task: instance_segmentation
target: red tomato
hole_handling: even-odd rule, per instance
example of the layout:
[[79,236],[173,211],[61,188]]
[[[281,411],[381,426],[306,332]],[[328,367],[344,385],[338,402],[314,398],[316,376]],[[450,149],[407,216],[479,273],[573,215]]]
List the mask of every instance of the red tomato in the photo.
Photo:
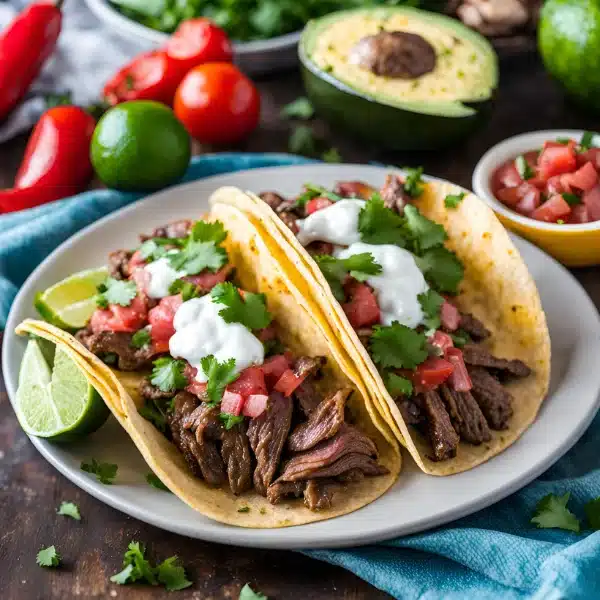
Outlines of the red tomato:
[[429,338],[429,343],[439,348],[443,352],[445,352],[447,348],[453,347],[453,341],[450,335],[438,330],[434,335]]
[[553,194],[571,193],[570,182],[570,173],[565,175],[558,175],[550,177],[546,183],[546,187],[545,190],[548,196],[555,195]]
[[290,362],[285,355],[277,355],[266,359],[262,366],[263,373],[268,383],[273,384],[279,379],[284,372],[290,368]]
[[233,49],[225,31],[206,18],[196,18],[183,21],[169,39],[165,48],[167,56],[176,64],[180,71],[184,74],[196,66],[210,62],[231,62],[233,57]]
[[306,207],[306,216],[310,215],[316,212],[333,204],[333,203],[330,199],[323,197],[312,198],[307,204]]
[[133,333],[144,326],[147,318],[147,310],[145,302],[140,296],[136,296],[132,301],[129,306],[125,307],[115,304],[109,305],[108,309],[97,309],[93,314],[90,321],[90,325],[94,333],[98,333],[103,331],[124,332],[129,332]]
[[[568,180],[572,186],[578,188],[579,190],[586,191],[590,190],[598,183],[598,174],[592,163],[588,162],[575,172],[569,175],[568,176]],[[565,180],[567,177],[565,174]]]
[[518,187],[523,181],[515,165],[514,160],[511,160],[498,168],[493,175],[492,182],[492,186],[496,191],[502,188]]
[[259,416],[266,410],[268,403],[269,395],[259,394],[253,394],[248,396],[245,402],[242,410],[242,414],[249,417],[254,418]]
[[169,296],[161,299],[158,305],[150,310],[148,314],[148,320],[151,326],[151,335],[155,352],[164,352],[168,350],[168,342],[175,332],[173,324],[174,317],[177,310],[183,302],[181,295],[177,295]]
[[174,63],[169,59],[164,51],[158,50],[141,54],[120,70],[115,75],[104,87],[103,94],[106,101],[112,106],[122,102],[142,99],[158,101],[168,105],[172,104],[177,88],[182,78],[182,74]]
[[523,207],[531,206],[536,207],[540,205],[541,193],[538,188],[527,182],[513,188],[507,188],[500,190],[496,193],[498,199],[511,208],[518,210],[520,205]]
[[240,394],[245,397],[246,397],[252,394],[267,394],[267,390],[265,382],[264,374],[261,367],[252,366],[243,370],[236,381],[228,385],[226,389],[232,392]]
[[579,204],[572,207],[572,211],[567,223],[571,224],[575,224],[586,223],[590,222],[589,212],[587,207],[583,204]]
[[591,148],[584,152],[577,155],[577,162],[578,166],[583,166],[587,162],[591,162],[596,169],[600,169],[600,148]]
[[350,301],[341,305],[352,326],[355,329],[372,325],[380,322],[380,312],[375,295],[369,286],[363,283],[353,282],[350,286],[346,286],[350,297]]
[[567,216],[571,213],[571,208],[561,195],[554,195],[545,202],[529,215],[531,218],[542,221],[553,223],[560,219],[565,220]]
[[448,361],[444,359],[435,357],[429,357],[421,364],[417,368],[415,372],[411,374],[411,378],[414,384],[421,389],[431,389],[436,387],[445,382],[451,375],[454,369],[453,365]]
[[538,174],[542,179],[547,180],[552,176],[571,172],[575,170],[577,166],[575,151],[571,146],[558,144],[557,146],[551,145],[545,145],[544,149],[540,155],[538,161]]
[[455,331],[459,326],[461,317],[460,313],[456,307],[452,304],[446,300],[445,300],[441,307],[440,314],[441,319],[441,323],[443,327],[446,331]]
[[466,392],[472,390],[472,383],[464,361],[462,351],[456,348],[448,348],[446,351],[446,358],[452,365],[455,368],[449,378],[450,385],[458,392]]
[[277,334],[276,328],[272,323],[270,325],[262,329],[254,331],[254,333],[259,340],[264,343],[264,342],[272,340],[276,338]]
[[177,89],[174,106],[175,114],[185,126],[192,137],[203,143],[214,144],[227,144],[241,140],[251,133],[257,125],[260,117],[260,95],[254,84],[232,64],[223,62],[205,64],[194,68],[187,74]]
[[584,193],[583,198],[583,203],[587,209],[590,221],[600,220],[600,185],[596,185],[595,187],[588,191]]
[[308,374],[308,373],[302,376],[298,376],[290,369],[286,369],[274,386],[275,390],[280,392],[287,397],[291,395],[294,391],[304,380]]
[[214,287],[220,283],[225,282],[233,270],[233,265],[228,264],[215,273],[211,273],[210,271],[205,272],[198,275],[192,275],[184,277],[185,280],[190,282],[197,286],[203,292],[209,292]]
[[527,192],[524,193],[521,199],[515,208],[519,212],[523,214],[528,215],[534,210],[541,204],[541,193],[539,189],[530,186]]
[[241,414],[244,403],[244,398],[240,393],[232,392],[227,389],[224,392],[221,402],[221,412],[231,414],[237,416]]
[[509,207],[514,209],[518,204],[521,200],[521,195],[519,192],[519,186],[513,187],[500,188],[495,191],[495,195],[501,202]]
[[197,396],[198,398],[202,399],[206,392],[207,383],[202,383],[194,380],[184,389],[190,393]]

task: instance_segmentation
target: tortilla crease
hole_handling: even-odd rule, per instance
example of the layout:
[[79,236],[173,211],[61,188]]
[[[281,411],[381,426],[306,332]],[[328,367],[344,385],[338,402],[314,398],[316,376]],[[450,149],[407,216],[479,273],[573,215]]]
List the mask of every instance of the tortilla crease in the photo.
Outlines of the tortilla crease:
[[[243,213],[231,206],[221,204],[214,207],[211,217],[223,221],[229,236],[224,243],[242,288],[266,294],[268,307],[278,325],[278,337],[296,355],[320,355],[328,357],[322,384],[328,390],[351,386],[353,390],[348,402],[348,409],[352,418],[375,442],[379,451],[379,462],[390,470],[388,475],[364,478],[361,482],[347,484],[345,491],[335,495],[332,509],[315,512],[306,508],[300,498],[272,505],[263,496],[250,492],[236,497],[228,490],[211,488],[191,473],[182,455],[172,443],[137,411],[145,402],[138,391],[143,374],[122,372],[112,369],[91,353],[71,335],[44,322],[28,320],[19,326],[17,333],[34,333],[70,349],[88,377],[134,442],[149,466],[171,491],[190,506],[207,517],[232,525],[251,528],[269,528],[299,525],[327,519],[352,512],[372,502],[388,490],[397,479],[401,466],[401,456],[396,440],[365,390],[363,380],[343,351],[329,343],[331,331],[324,335],[314,319],[316,306],[305,300],[303,294],[269,253],[265,242]],[[307,286],[300,280],[300,288]]]
[[[397,406],[388,392],[376,367],[350,324],[316,263],[290,230],[266,204],[249,191],[243,197],[236,188],[225,188],[218,192],[221,201],[226,201],[244,211],[256,227],[260,227],[271,238],[270,247],[274,254],[284,258],[282,263],[292,279],[305,281],[312,289],[312,298],[319,308],[314,317],[328,327],[341,342],[356,367],[362,375],[367,388],[374,390],[373,400],[401,443],[407,448],[421,469],[428,474],[442,476],[468,470],[488,460],[516,441],[535,419],[548,390],[550,375],[550,337],[536,285],[523,260],[506,231],[488,206],[467,190],[446,182],[428,182],[423,193],[414,203],[425,216],[444,226],[448,236],[447,247],[454,251],[465,266],[465,275],[455,302],[459,309],[471,313],[483,321],[492,334],[485,345],[497,356],[522,360],[534,370],[529,377],[509,383],[507,388],[513,396],[513,414],[507,431],[492,431],[492,441],[477,446],[460,442],[456,458],[438,462],[429,459],[430,447],[427,438],[405,423]],[[446,196],[465,192],[465,196],[456,209],[446,208],[444,200]]]

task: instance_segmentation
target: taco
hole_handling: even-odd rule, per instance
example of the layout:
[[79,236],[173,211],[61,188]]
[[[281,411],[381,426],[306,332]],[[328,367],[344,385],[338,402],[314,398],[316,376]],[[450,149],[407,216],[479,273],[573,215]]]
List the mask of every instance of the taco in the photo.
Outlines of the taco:
[[314,317],[342,343],[386,421],[423,471],[435,475],[446,475],[467,470],[489,459],[514,442],[534,420],[548,390],[550,367],[550,343],[546,320],[535,284],[516,247],[490,209],[474,195],[450,183],[421,181],[421,169],[410,171],[406,177],[390,173],[380,190],[359,181],[338,182],[333,190],[309,184],[294,198],[286,198],[275,192],[263,192],[259,196],[233,189],[220,191],[218,199],[238,207],[270,238],[271,250],[287,268],[291,279],[309,284],[320,314]]
[[396,481],[401,465],[400,450],[385,420],[381,418],[358,373],[340,347],[329,343],[332,332],[324,334],[313,318],[315,307],[305,300],[301,282],[296,285],[269,252],[262,236],[241,211],[227,204],[215,204],[209,220],[181,221],[154,230],[136,250],[120,250],[109,254],[110,277],[99,289],[97,307],[84,329],[69,333],[43,321],[25,321],[17,331],[33,333],[65,346],[78,355],[81,366],[158,477],[182,500],[209,518],[244,527],[279,527],[313,522],[352,512],[381,496]]

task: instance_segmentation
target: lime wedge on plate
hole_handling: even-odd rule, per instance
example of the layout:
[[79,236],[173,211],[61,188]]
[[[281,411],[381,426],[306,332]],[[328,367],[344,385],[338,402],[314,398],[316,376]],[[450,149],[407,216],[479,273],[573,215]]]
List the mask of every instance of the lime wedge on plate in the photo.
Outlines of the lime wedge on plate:
[[62,329],[79,329],[85,326],[96,308],[95,297],[97,293],[97,286],[104,282],[109,274],[106,267],[92,269],[79,272],[57,283],[43,292],[37,294],[34,303],[37,310],[45,320]]
[[28,343],[23,359],[19,375],[19,385],[16,396],[16,412],[22,428],[29,434],[55,441],[72,441],[83,437],[99,428],[108,417],[109,411],[99,394],[89,383],[81,370],[62,348],[56,347],[53,368],[46,362],[38,340],[32,338]]

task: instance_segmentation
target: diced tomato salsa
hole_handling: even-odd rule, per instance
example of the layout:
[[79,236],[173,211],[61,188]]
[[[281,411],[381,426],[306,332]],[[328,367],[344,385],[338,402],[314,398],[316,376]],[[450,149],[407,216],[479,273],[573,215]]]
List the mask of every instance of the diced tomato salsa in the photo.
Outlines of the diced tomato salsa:
[[541,149],[528,152],[504,163],[493,173],[491,182],[494,196],[506,206],[520,214],[542,222],[562,224],[575,224],[586,223],[600,220],[600,148],[590,147],[591,136],[586,134],[580,142],[573,140],[547,140]]

